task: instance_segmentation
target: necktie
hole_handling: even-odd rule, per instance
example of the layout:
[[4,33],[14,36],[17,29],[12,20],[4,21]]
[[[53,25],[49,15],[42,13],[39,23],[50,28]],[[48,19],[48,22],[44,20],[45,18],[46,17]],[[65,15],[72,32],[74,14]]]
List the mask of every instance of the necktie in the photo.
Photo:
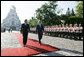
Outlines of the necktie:
[[41,24],[39,24],[39,25],[41,29]]

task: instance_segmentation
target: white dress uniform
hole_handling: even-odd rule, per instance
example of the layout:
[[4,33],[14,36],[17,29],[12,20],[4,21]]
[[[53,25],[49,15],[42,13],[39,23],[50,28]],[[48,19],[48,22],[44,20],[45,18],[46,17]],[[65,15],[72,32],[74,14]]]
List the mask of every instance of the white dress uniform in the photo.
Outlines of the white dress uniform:
[[69,27],[66,27],[65,30],[65,32],[69,32]]
[[70,33],[74,32],[74,28],[73,27],[69,27],[69,32],[72,32]]

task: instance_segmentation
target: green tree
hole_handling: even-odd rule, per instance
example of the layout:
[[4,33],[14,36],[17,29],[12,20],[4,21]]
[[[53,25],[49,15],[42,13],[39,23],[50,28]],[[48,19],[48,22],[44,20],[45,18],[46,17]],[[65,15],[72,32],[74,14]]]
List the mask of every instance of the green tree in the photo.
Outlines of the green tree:
[[61,14],[60,16],[61,18],[60,19],[64,21],[64,24],[68,24],[66,22],[69,17],[69,16],[65,14]]
[[72,8],[71,16],[75,16],[75,13],[73,9]]
[[77,2],[78,4],[76,7],[76,12],[77,16],[79,16],[83,17],[83,1],[79,1]]
[[31,28],[32,27],[36,27],[36,26],[38,23],[38,19],[33,19],[35,18],[31,19],[28,21],[28,22]]
[[78,16],[71,16],[69,17],[65,20],[65,24],[74,24],[72,25],[77,24],[82,24],[83,27],[83,18]]
[[[49,1],[49,2],[44,4],[39,8],[36,10],[36,18],[42,20],[43,24],[46,25],[50,25],[48,26],[59,24],[61,24],[61,20],[60,22],[59,17],[56,13],[57,9],[57,3],[56,5],[57,1]],[[59,12],[58,11],[58,13],[59,13]]]

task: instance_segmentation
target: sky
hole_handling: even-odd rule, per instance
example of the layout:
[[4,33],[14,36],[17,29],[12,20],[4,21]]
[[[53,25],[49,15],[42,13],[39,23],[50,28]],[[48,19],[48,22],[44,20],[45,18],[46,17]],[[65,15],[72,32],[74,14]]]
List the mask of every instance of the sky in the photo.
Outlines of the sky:
[[[22,23],[23,23],[25,19],[29,19],[27,20],[32,19],[30,18],[34,16],[36,12],[34,11],[36,10],[42,6],[43,4],[49,2],[47,1],[1,1],[1,24],[4,18],[5,19],[7,15],[10,10],[10,9],[13,4],[16,8],[17,15],[18,15],[21,22]],[[67,8],[69,7],[71,11],[73,7],[74,12],[75,11],[75,7],[77,4],[77,2],[73,1],[59,1],[57,2],[58,6],[58,11],[59,9],[63,9],[63,11],[59,14],[66,14]]]

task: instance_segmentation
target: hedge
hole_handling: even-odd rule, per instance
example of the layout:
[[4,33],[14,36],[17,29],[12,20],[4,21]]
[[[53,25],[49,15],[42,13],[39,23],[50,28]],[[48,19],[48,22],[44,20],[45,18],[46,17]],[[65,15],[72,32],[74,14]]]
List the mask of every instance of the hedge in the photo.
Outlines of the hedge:
[[73,24],[73,25],[76,24],[81,24],[83,27],[83,18],[74,16],[70,16],[69,18],[65,20],[65,24],[70,24],[68,25]]

